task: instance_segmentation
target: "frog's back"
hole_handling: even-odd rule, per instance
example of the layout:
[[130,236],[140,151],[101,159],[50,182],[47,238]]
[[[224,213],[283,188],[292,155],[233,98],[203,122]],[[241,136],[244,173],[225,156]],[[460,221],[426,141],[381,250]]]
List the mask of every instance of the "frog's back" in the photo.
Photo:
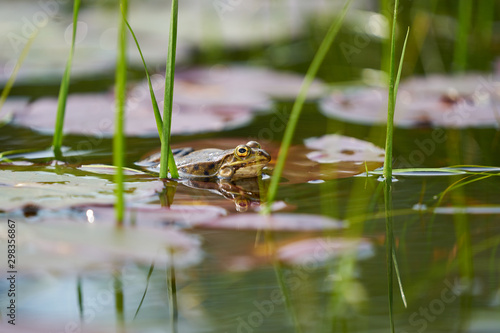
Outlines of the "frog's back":
[[194,151],[182,157],[176,157],[176,163],[180,175],[187,178],[194,177],[212,177],[216,176],[223,161],[228,154],[228,150],[214,149],[201,149],[203,150]]

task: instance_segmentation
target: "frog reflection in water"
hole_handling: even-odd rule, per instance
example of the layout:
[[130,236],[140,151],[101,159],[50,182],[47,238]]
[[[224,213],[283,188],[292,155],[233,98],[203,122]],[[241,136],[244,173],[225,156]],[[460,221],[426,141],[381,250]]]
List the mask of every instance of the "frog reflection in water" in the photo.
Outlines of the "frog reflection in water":
[[[173,150],[176,165],[183,183],[189,187],[203,189],[212,191],[217,190],[219,194],[233,201],[238,211],[245,211],[252,202],[259,201],[259,186],[256,178],[270,161],[271,157],[266,151],[262,149],[259,143],[254,141],[250,141],[244,145],[239,145],[234,149],[225,150],[217,149],[204,149],[195,151],[191,148],[177,149]],[[160,154],[155,154],[137,164],[153,171],[159,172]],[[211,182],[217,179],[217,183]]]

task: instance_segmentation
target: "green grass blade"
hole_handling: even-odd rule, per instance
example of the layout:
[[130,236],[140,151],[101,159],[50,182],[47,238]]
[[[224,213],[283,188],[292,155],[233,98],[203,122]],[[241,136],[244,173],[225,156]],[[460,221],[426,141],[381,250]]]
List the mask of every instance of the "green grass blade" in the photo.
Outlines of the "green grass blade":
[[395,332],[393,313],[393,273],[394,269],[393,262],[394,243],[393,230],[392,202],[392,178],[386,178],[385,182],[384,195],[385,202],[386,224],[386,258],[387,270],[388,292],[389,313],[390,329],[391,333]]
[[172,249],[169,249],[170,260],[170,264],[168,264],[167,269],[167,281],[169,300],[169,304],[171,320],[171,333],[177,333],[178,329],[178,308],[177,297],[176,280],[174,262],[174,253]]
[[173,158],[170,158],[169,153],[171,129],[171,123],[173,100],[174,79],[177,36],[178,6],[178,0],[172,0],[170,27],[169,41],[165,79],[164,110],[163,111],[163,140],[161,146],[160,178],[167,178],[167,174],[169,162]]
[[401,276],[397,259],[394,241],[394,237],[393,239],[392,252],[392,258],[394,266],[394,271],[395,271],[399,289],[402,300],[405,307],[406,309],[407,307],[407,302],[404,290]]
[[114,285],[115,307],[117,323],[117,332],[125,332],[125,328],[124,305],[124,294],[122,277],[120,272],[115,272],[113,279]]
[[138,315],[143,303],[147,293],[149,287],[150,279],[154,269],[154,261],[153,261],[149,269],[147,277],[147,280],[144,292],[142,297],[135,314],[134,317],[134,321]]
[[20,55],[9,78],[4,87],[0,96],[0,110],[1,110],[12,88],[17,77],[17,75],[25,59],[29,52],[30,48],[38,34],[38,28],[30,37],[22,50]]
[[[394,97],[396,100],[402,71],[404,57],[406,52],[407,43],[409,36],[410,31],[410,27],[408,27],[403,46],[400,60],[394,88],[395,92],[394,93]],[[396,103],[396,101],[394,101],[394,106]]]
[[392,206],[392,153],[394,125],[394,117],[397,95],[402,68],[403,61],[410,29],[408,29],[403,47],[397,74],[396,71],[396,38],[397,16],[400,1],[396,0],[394,4],[394,9],[392,25],[390,62],[389,67],[390,74],[389,79],[388,109],[384,169],[385,187],[384,191],[386,223],[386,252],[387,270],[388,292],[389,314],[390,328],[392,333],[395,332],[393,313],[394,309],[393,296],[393,280],[394,270],[396,270],[402,298],[406,307],[406,301],[403,290],[394,247],[393,223]]
[[285,307],[290,317],[294,327],[295,333],[300,333],[302,332],[296,311],[292,301],[290,291],[288,287],[283,269],[283,266],[276,254],[276,245],[273,232],[274,231],[266,229],[264,232],[266,243],[268,247],[268,252],[271,257],[276,277],[281,293],[283,296]]
[[338,33],[349,8],[349,6],[352,0],[347,0],[338,19],[331,25],[311,63],[306,74],[298,95],[293,105],[289,120],[287,124],[282,142],[280,147],[278,159],[272,176],[267,196],[268,200],[261,212],[264,214],[270,214],[271,206],[275,199],[279,183],[284,167],[288,152],[304,103],[306,99],[308,90],[314,79],[318,71],[321,64],[325,58],[328,51]]
[[[124,211],[125,206],[124,199],[124,177],[123,173],[125,146],[124,123],[126,96],[127,67],[126,48],[126,26],[123,18],[119,22],[118,49],[115,81],[116,91],[115,130],[113,140],[113,162],[117,169],[115,174],[116,192],[115,212],[117,225],[123,225]],[[126,18],[128,10],[128,0],[120,0],[121,11]]]
[[77,278],[77,289],[78,305],[80,321],[83,322],[84,315],[83,298],[83,294],[82,279],[80,275]]
[[[383,35],[382,41],[381,48],[381,69],[384,74],[389,75],[390,67],[391,43],[389,38],[385,34],[390,32],[388,31],[384,31],[384,37]],[[391,0],[379,0],[379,4],[380,12],[385,16],[387,23],[387,27],[389,27],[391,23]]]
[[[392,249],[392,260],[394,264],[394,270],[396,274],[397,279],[401,297],[404,304],[405,308],[407,307],[407,303],[403,286],[400,272],[394,245],[394,238],[392,237],[393,246]],[[410,28],[408,28],[403,47],[399,65],[397,74],[394,87],[394,97],[396,100],[401,75],[404,57],[405,53],[410,30]],[[390,176],[392,177],[392,167]],[[394,107],[396,103],[394,100]],[[392,204],[391,207],[392,210]]]
[[67,97],[69,88],[71,71],[74,53],[79,10],[81,1],[79,0],[74,0],[73,17],[72,37],[69,56],[68,57],[64,74],[61,82],[58,99],[58,105],[53,140],[53,148],[55,159],[62,157],[61,146],[62,148],[63,133],[63,129]]
[[[152,85],[150,77],[144,57],[138,41],[134,32],[127,20],[123,12],[122,11],[122,16],[135,42],[143,64],[149,88],[156,124],[160,139],[160,142],[163,142],[163,124],[157,101]],[[179,178],[177,169],[170,145],[169,144],[168,151],[169,156],[168,159],[168,165],[172,178]]]
[[477,2],[478,6],[477,15],[477,25],[480,35],[482,42],[482,47],[490,53],[491,53],[492,45],[493,28],[495,19],[495,4],[496,0],[482,0]]
[[458,5],[458,27],[456,37],[456,41],[454,50],[453,63],[453,67],[455,72],[463,72],[466,68],[467,64],[467,60],[468,38],[470,30],[473,4],[472,0],[459,0]]

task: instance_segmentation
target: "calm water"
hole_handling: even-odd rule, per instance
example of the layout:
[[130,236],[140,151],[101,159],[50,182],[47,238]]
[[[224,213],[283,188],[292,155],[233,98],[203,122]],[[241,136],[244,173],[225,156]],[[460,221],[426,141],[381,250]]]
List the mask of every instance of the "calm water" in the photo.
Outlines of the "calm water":
[[[10,183],[0,184],[0,218],[4,223],[1,234],[0,331],[5,332],[35,332],[172,332],[175,325],[178,332],[389,332],[388,285],[383,185],[376,176],[344,176],[342,166],[333,180],[309,182],[284,177],[276,200],[285,203],[284,211],[300,218],[288,217],[292,230],[264,231],[235,228],[213,228],[196,225],[200,221],[246,214],[236,212],[235,204],[216,190],[194,188],[179,182],[173,199],[167,194],[153,194],[175,187],[175,182],[160,184],[155,177],[139,176],[129,181],[135,186],[144,186],[145,196],[132,199],[133,211],[125,234],[109,229],[113,222],[113,212],[106,192],[113,182],[113,177],[101,173],[93,174],[51,166],[42,158],[30,160],[43,166],[1,165],[2,171],[12,171],[13,182],[29,182],[35,172],[17,181],[27,171],[46,172],[54,177],[66,174],[65,179],[48,181],[55,191],[61,186],[72,186],[71,174],[102,185],[97,191],[92,183],[76,184],[72,194],[81,197],[88,184],[91,203],[44,208],[44,202],[35,202],[37,187],[16,199],[8,194],[14,185]],[[407,303],[405,308],[394,278],[394,320],[397,332],[498,332],[500,303],[500,204],[498,171],[478,170],[476,174],[446,175],[398,175],[392,189],[396,256]],[[428,141],[434,129],[423,127],[415,129],[396,128],[394,147],[395,167],[430,167],[435,168],[456,165],[500,166],[499,132],[494,128],[443,129],[446,139],[439,143]],[[204,49],[198,50],[183,66],[247,61],[304,73],[324,28],[311,25],[305,28],[306,36],[294,39],[292,48],[275,42],[272,47],[229,48],[225,54],[216,46],[204,58]],[[243,127],[227,131],[172,137],[178,146],[208,142],[244,142],[256,138],[275,157],[284,129],[274,130],[272,137],[259,135],[262,128],[269,128],[279,112],[289,112],[293,103],[281,101]],[[327,118],[319,112],[316,100],[306,104],[294,141],[296,148],[307,138],[336,133],[368,141],[383,148],[385,137],[384,127],[359,125]],[[346,59],[340,49],[333,49],[319,76],[329,83],[360,80],[362,69],[378,67],[378,56]],[[52,137],[8,124],[0,127],[0,151],[27,149],[44,150],[51,146]],[[8,218],[17,222],[16,327],[9,325],[9,291],[12,287],[7,280],[6,226]],[[134,163],[160,146],[157,138],[129,137],[127,141],[126,166],[137,169]],[[16,85],[12,94],[27,97],[55,96],[58,82],[48,79],[46,84],[28,80]],[[80,156],[82,164],[112,164],[112,139],[104,138]],[[72,89],[76,92],[109,90],[113,75],[105,72],[90,78],[80,78]],[[184,245],[189,255],[178,254],[174,273],[169,264],[170,258],[159,244],[177,241]],[[494,54],[494,44],[483,59],[476,44],[471,60],[471,69],[483,70]],[[342,228],[310,227],[313,216],[321,216],[333,221],[341,221]],[[173,275],[175,279],[178,320],[172,323],[172,304],[167,282]],[[84,136],[68,135],[63,144],[74,149],[90,139]],[[159,208],[166,200],[182,211],[177,215]],[[379,54],[380,44],[374,41],[364,51]],[[451,57],[447,42],[443,42],[443,64]],[[425,70],[425,60],[414,61],[416,73]],[[281,250],[282,262],[269,254],[273,248]],[[353,32],[345,31],[339,41],[352,41]],[[95,224],[89,228],[89,209],[95,213]],[[142,78],[139,67],[130,72],[132,78]],[[181,233],[176,236],[160,233],[173,228]],[[455,9],[442,6],[437,11],[442,15]],[[402,13],[405,21],[415,14],[409,10]],[[194,213],[190,210],[198,206],[210,208]],[[17,199],[21,204],[16,208],[10,208]],[[153,232],[141,234],[143,228]]]

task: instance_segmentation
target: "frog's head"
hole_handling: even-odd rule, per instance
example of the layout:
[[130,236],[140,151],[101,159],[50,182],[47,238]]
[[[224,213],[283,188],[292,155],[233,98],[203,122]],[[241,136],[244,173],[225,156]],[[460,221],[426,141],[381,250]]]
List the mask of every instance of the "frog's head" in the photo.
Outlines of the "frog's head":
[[250,141],[244,145],[238,145],[233,152],[228,155],[219,170],[218,175],[219,178],[228,179],[257,177],[256,176],[260,173],[261,169],[267,165],[271,159],[271,156],[266,151],[262,149],[259,143],[255,141]]

